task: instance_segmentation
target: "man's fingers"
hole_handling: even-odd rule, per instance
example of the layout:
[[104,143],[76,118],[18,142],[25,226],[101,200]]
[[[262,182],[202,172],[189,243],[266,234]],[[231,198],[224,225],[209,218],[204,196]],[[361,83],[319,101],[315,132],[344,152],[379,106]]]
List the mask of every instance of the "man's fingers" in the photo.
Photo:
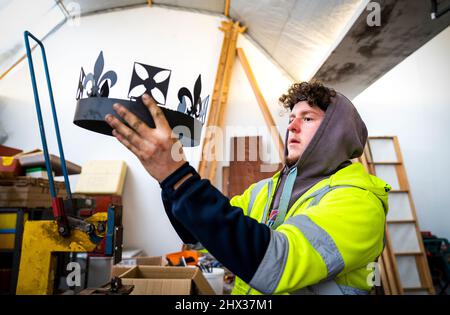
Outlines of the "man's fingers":
[[114,129],[113,129],[112,133],[123,145],[131,151],[138,157],[140,156],[140,151],[125,138],[121,135]]
[[148,94],[144,94],[142,97],[143,102],[149,110],[155,123],[156,128],[158,128],[168,131],[166,130],[171,130],[171,129],[164,114],[161,109],[157,106],[155,101]]
[[105,118],[106,122],[121,136],[128,141],[132,145],[139,149],[142,145],[142,141],[143,141],[140,137],[135,131],[128,127],[118,119],[111,115],[112,114],[107,114]]
[[113,105],[114,110],[128,123],[128,125],[132,127],[138,134],[142,135],[146,133],[150,128],[138,118],[138,117],[123,106],[117,103]]

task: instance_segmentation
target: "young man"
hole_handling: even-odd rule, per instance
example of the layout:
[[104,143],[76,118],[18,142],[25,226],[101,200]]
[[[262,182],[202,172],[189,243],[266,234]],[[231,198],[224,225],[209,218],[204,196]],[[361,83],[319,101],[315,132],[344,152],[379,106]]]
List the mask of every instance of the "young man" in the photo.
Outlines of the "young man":
[[183,241],[192,244],[200,242],[215,258],[237,276],[233,294],[367,294],[373,286],[373,263],[383,250],[385,216],[388,209],[387,194],[391,187],[379,179],[366,173],[362,165],[358,163],[351,164],[350,160],[361,155],[367,139],[367,129],[353,105],[346,97],[318,83],[296,83],[279,100],[291,110],[286,136],[285,154],[286,158],[283,170],[272,177],[250,186],[244,193],[229,200],[207,180],[201,179],[197,172],[185,161],[175,161],[171,155],[173,144],[181,151],[181,145],[171,137],[171,130],[162,112],[148,95],[143,95],[143,100],[155,120],[156,128],[151,129],[120,105],[114,107],[133,129],[129,128],[110,115],[105,118],[113,129],[115,137],[137,156],[151,176],[158,180],[162,189],[162,199],[169,219]]

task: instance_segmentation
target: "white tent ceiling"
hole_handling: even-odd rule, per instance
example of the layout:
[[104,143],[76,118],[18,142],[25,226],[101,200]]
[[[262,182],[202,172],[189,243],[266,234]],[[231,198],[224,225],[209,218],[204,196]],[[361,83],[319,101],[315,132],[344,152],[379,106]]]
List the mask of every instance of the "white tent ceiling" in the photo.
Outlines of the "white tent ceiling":
[[[368,0],[322,0],[318,1],[300,0],[231,0],[229,9],[231,18],[238,20],[247,27],[247,33],[259,46],[295,80],[308,80],[320,66],[345,33],[352,22],[359,14]],[[23,53],[21,32],[25,29],[29,29],[42,38],[69,15],[78,10],[81,16],[94,14],[107,11],[147,5],[147,0],[76,0],[38,0],[34,1],[16,0],[0,0],[0,75],[6,71]],[[207,14],[213,14],[224,15],[226,0],[153,0],[152,5],[203,12]],[[11,18],[21,16],[25,18]]]
[[[389,70],[450,24],[450,12],[435,21],[430,18],[431,3],[427,0],[414,1],[377,0],[381,7],[382,23],[381,27],[371,28],[366,25],[367,9],[368,0],[174,0],[151,0],[152,5],[224,16],[225,8],[228,4],[229,16],[248,28],[246,35],[250,38],[276,63],[294,80],[298,81],[316,78],[339,88],[352,97],[356,95]],[[91,15],[97,13],[149,5],[147,0],[18,0],[0,0],[0,76],[24,55],[22,35],[23,30],[28,29],[42,39],[56,29],[72,15]],[[357,58],[362,58],[357,54],[371,48],[375,54],[368,60],[361,60],[358,68],[364,68],[353,81],[346,77],[343,83],[341,73]],[[373,40],[378,36],[376,44],[381,47],[398,47],[392,57],[383,50],[383,58],[377,58]],[[368,36],[364,42],[357,35],[362,32]],[[449,0],[438,0],[442,8]],[[396,12],[396,19],[390,19],[392,12]],[[415,30],[415,35],[411,36],[411,28]],[[351,40],[352,36],[357,38],[356,42]],[[406,37],[409,45],[404,45]],[[402,34],[396,37],[391,34]]]

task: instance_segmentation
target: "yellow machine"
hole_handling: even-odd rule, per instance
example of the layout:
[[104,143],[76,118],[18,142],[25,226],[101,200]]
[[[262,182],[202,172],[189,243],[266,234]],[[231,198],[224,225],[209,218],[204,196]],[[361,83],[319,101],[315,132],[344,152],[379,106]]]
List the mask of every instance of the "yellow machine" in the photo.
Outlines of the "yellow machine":
[[[55,221],[46,220],[26,221],[24,225],[20,265],[16,293],[20,295],[35,294],[52,294],[54,286],[57,263],[56,253],[93,253],[97,256],[114,256],[115,263],[121,260],[122,239],[121,206],[110,206],[107,211],[100,211],[95,213],[83,220],[69,218],[69,225],[72,229],[69,236],[62,236]],[[95,204],[95,198],[89,202]],[[89,210],[93,213],[97,210]]]
[[25,224],[22,245],[22,250],[17,288],[16,293],[20,295],[23,294],[52,294],[53,290],[55,261],[51,255],[56,252],[90,252],[97,246],[90,240],[88,235],[81,231],[75,231],[69,238],[64,238],[59,235],[56,222],[50,221],[27,221]]
[[[122,212],[121,201],[116,203],[114,197],[101,196],[84,198],[72,198],[66,165],[58,123],[45,51],[42,42],[29,32],[25,30],[24,37],[39,127],[52,203],[53,220],[41,221],[26,221],[23,232],[22,247],[16,294],[49,294],[53,293],[57,260],[55,254],[62,253],[86,252],[92,255],[114,257],[114,264],[121,260],[122,242]],[[40,47],[41,51],[58,147],[61,161],[60,165],[63,174],[67,196],[65,200],[57,196],[53,177],[52,164],[48,150],[31,51],[30,38],[34,40]]]

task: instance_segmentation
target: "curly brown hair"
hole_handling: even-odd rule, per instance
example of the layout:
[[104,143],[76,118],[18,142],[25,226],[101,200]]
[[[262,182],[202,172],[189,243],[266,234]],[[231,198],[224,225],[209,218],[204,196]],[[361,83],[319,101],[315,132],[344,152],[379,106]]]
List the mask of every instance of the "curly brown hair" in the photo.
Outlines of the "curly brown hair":
[[331,101],[331,97],[337,96],[335,90],[324,86],[321,82],[302,82],[300,83],[295,83],[290,86],[287,93],[282,95],[279,100],[285,108],[289,108],[291,111],[295,104],[301,101],[307,101],[310,106],[317,106],[325,112]]

